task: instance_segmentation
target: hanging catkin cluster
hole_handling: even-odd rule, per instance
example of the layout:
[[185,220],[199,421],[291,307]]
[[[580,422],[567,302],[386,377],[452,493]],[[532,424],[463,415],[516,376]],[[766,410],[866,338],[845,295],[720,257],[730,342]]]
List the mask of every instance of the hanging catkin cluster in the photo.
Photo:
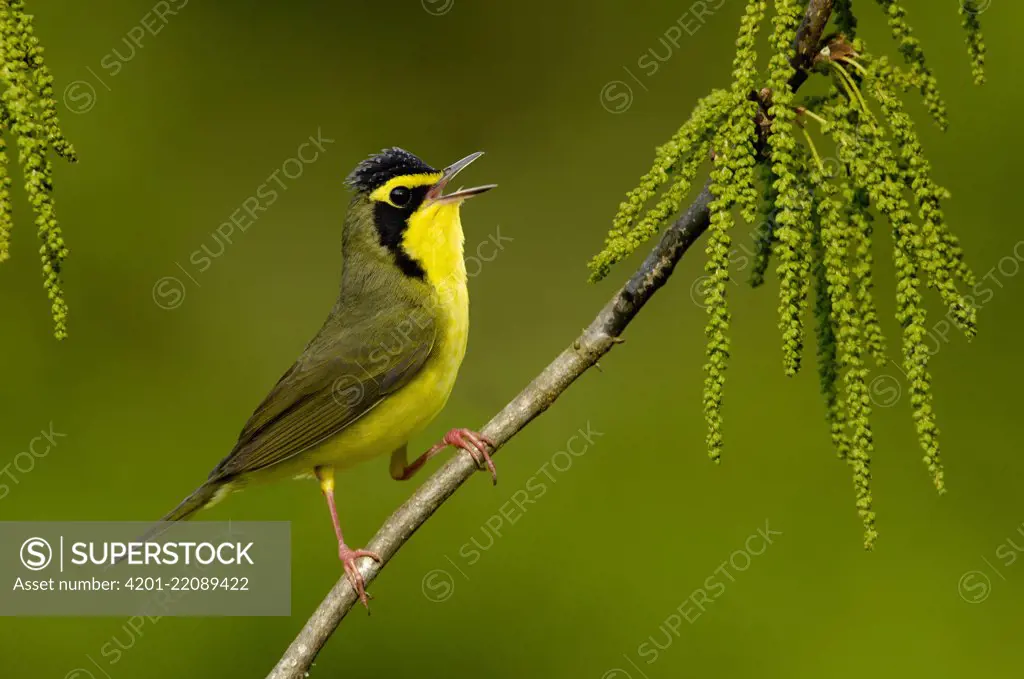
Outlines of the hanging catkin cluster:
[[51,151],[71,162],[77,161],[74,150],[64,137],[59,126],[52,78],[43,61],[43,50],[33,32],[32,16],[25,13],[24,3],[19,0],[0,0],[0,76],[4,88],[0,103],[0,125],[4,134],[0,134],[0,263],[9,258],[13,222],[10,198],[11,179],[9,173],[6,140],[8,131],[15,142],[28,200],[34,210],[38,234],[42,243],[40,250],[45,289],[51,304],[55,336],[62,340],[67,334],[67,309],[61,283],[62,264],[68,253],[56,217],[53,199],[52,167],[47,154]]
[[960,11],[963,27],[967,34],[966,41],[972,62],[972,71],[976,84],[984,84],[985,80],[984,66],[986,57],[986,48],[981,31],[979,15],[983,9],[978,0],[962,0],[960,4]]
[[[705,295],[707,348],[704,395],[709,454],[716,462],[721,459],[724,380],[730,349],[727,295],[734,212],[758,224],[750,283],[760,286],[773,264],[780,288],[778,307],[784,372],[795,376],[801,368],[808,316],[813,319],[819,381],[833,447],[852,470],[857,510],[864,527],[865,546],[871,549],[877,536],[871,491],[871,459],[874,443],[870,419],[869,364],[886,362],[884,339],[875,303],[872,244],[875,227],[873,212],[888,221],[894,235],[897,316],[902,332],[903,365],[908,377],[913,417],[927,466],[937,489],[944,492],[943,471],[932,399],[922,286],[933,288],[948,310],[947,317],[970,338],[975,334],[975,310],[959,290],[975,283],[958,241],[947,224],[941,203],[950,196],[935,180],[911,118],[904,109],[902,93],[918,89],[932,118],[945,129],[947,112],[920,45],[907,23],[904,8],[894,0],[878,0],[907,67],[904,72],[881,57],[871,57],[855,34],[858,24],[850,0],[835,0],[832,17],[837,30],[822,47],[811,74],[828,78],[828,94],[797,101],[791,53],[807,4],[798,0],[774,0],[769,62],[763,75],[758,72],[755,45],[769,4],[763,0],[748,0],[741,23],[730,91],[716,91],[702,101],[673,138],[657,150],[654,165],[620,206],[603,249],[590,263],[592,281],[604,277],[615,263],[630,255],[682,207],[705,160],[711,159]],[[961,13],[976,82],[983,82],[984,49],[975,3],[964,0]],[[824,162],[814,138],[828,137],[837,148],[835,162]]]

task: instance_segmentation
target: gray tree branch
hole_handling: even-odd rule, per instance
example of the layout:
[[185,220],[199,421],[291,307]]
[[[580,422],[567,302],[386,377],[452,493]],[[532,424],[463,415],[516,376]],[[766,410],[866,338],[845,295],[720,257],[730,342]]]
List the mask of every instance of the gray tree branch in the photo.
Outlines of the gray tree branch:
[[[684,214],[665,231],[657,245],[625,285],[615,294],[578,338],[556,358],[517,396],[483,428],[482,432],[501,447],[530,422],[549,408],[572,383],[621,341],[621,334],[646,303],[667,281],[681,257],[709,226],[710,187],[706,185]],[[402,546],[458,488],[475,474],[477,468],[469,454],[456,455],[425,481],[403,505],[391,515],[366,547],[382,556],[381,565],[363,558],[360,569],[368,585]],[[356,593],[344,574],[327,595],[270,673],[267,679],[303,679],[321,649],[357,601]],[[806,67],[816,54],[821,36],[832,10],[832,0],[810,0],[796,43],[794,63]],[[801,79],[793,82],[798,88]]]

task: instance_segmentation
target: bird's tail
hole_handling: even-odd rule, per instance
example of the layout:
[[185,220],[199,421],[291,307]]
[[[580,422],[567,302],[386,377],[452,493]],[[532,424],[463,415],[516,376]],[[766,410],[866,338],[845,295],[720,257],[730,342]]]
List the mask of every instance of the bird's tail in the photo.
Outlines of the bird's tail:
[[[223,481],[207,481],[183,500],[157,523],[147,530],[136,542],[147,542],[165,533],[169,528],[168,523],[187,519],[200,510],[218,501],[218,493],[227,487],[227,483]],[[116,561],[118,563],[126,557],[122,557]]]
[[176,507],[161,519],[162,522],[172,522],[191,518],[193,514],[213,503],[217,499],[217,495],[226,485],[220,481],[207,481],[179,503]]

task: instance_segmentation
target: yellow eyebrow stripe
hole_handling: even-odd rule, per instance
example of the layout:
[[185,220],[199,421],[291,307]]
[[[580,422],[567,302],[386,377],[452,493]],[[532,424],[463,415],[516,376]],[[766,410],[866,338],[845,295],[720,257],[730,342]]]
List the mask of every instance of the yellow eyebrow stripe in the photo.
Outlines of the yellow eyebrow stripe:
[[370,195],[371,200],[384,202],[392,204],[389,198],[390,192],[395,188],[400,186],[410,188],[421,186],[434,184],[442,178],[442,173],[438,172],[436,173],[430,173],[407,175],[403,175],[395,177],[373,191]]

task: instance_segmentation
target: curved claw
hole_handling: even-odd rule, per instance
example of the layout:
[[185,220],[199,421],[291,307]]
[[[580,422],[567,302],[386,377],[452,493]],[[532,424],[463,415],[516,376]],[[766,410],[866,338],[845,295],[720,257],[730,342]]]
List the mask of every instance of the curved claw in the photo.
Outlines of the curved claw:
[[370,558],[380,564],[383,560],[377,553],[367,550],[351,550],[346,545],[340,544],[338,554],[350,583],[356,591],[360,601],[369,613],[369,601],[370,597],[365,588],[365,581],[356,564],[356,559],[365,557]]
[[469,453],[479,467],[485,467],[491,472],[493,484],[497,485],[497,477],[496,468],[487,449],[496,448],[496,444],[489,437],[465,428],[450,430],[443,438],[445,443],[464,450]]

